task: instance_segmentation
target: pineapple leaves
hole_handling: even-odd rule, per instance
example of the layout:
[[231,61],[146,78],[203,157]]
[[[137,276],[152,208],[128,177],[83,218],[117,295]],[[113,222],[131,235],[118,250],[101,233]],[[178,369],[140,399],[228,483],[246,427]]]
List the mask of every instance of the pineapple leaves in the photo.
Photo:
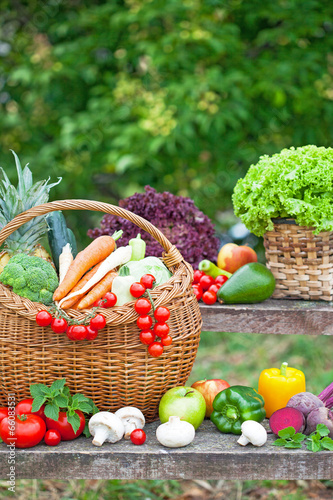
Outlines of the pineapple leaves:
[[17,189],[19,197],[22,201],[25,195],[27,190],[31,187],[32,183],[32,174],[29,168],[28,167],[28,163],[25,167],[23,171],[18,157],[15,152],[11,150],[14,156],[15,160],[18,177],[18,184]]

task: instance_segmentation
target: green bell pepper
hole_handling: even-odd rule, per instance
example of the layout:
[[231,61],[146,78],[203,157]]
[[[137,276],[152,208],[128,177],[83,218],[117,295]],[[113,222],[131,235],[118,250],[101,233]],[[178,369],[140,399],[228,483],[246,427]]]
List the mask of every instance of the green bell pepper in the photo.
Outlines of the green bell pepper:
[[247,420],[252,420],[260,422],[265,418],[266,414],[264,407],[264,399],[256,390],[250,387],[236,385],[225,389],[216,395],[213,402],[213,411],[210,418],[220,432],[226,433],[241,434],[241,424]]

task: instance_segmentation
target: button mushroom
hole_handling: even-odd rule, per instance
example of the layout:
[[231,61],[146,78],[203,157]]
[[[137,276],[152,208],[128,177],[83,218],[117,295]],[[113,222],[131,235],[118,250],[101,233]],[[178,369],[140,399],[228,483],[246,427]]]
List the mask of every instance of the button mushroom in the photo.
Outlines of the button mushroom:
[[118,441],[123,438],[124,432],[124,426],[120,418],[114,414],[106,411],[102,411],[97,413],[90,418],[88,426],[91,434],[94,438],[92,444],[96,446],[101,446],[105,442],[109,442],[114,443]]
[[262,446],[266,443],[267,439],[267,433],[265,429],[261,424],[253,420],[249,420],[242,423],[241,428],[242,435],[237,441],[240,445],[245,446],[249,443],[253,444],[255,446]]
[[192,442],[195,436],[195,429],[193,425],[188,422],[180,420],[180,416],[170,416],[168,422],[162,424],[157,428],[156,433],[156,438],[163,446],[173,448],[186,446]]
[[145,418],[142,412],[137,408],[128,406],[120,409],[115,412],[115,415],[120,418],[124,426],[125,431],[124,432],[124,439],[130,439],[130,436],[133,430],[138,429],[143,429],[145,422]]

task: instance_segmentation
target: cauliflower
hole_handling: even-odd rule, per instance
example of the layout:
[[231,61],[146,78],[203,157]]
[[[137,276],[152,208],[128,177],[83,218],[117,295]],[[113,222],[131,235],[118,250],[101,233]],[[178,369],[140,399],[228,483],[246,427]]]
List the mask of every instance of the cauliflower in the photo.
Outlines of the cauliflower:
[[58,280],[56,272],[50,263],[39,257],[34,256],[30,256],[24,253],[20,253],[13,256],[5,267],[0,276],[0,281],[5,285],[11,286],[14,293],[35,302],[40,302],[47,305],[53,302],[53,293],[58,285]]

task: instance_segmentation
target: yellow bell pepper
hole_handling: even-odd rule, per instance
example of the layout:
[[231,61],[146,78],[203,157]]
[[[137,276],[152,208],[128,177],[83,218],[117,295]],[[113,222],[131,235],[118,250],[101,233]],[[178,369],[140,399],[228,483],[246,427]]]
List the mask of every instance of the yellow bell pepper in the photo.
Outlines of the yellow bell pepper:
[[276,368],[265,369],[261,373],[259,378],[258,389],[259,394],[264,398],[265,403],[266,417],[268,418],[278,409],[285,407],[290,398],[294,395],[306,391],[306,386],[304,373],[296,368],[288,367],[288,363],[283,362],[280,369]]

